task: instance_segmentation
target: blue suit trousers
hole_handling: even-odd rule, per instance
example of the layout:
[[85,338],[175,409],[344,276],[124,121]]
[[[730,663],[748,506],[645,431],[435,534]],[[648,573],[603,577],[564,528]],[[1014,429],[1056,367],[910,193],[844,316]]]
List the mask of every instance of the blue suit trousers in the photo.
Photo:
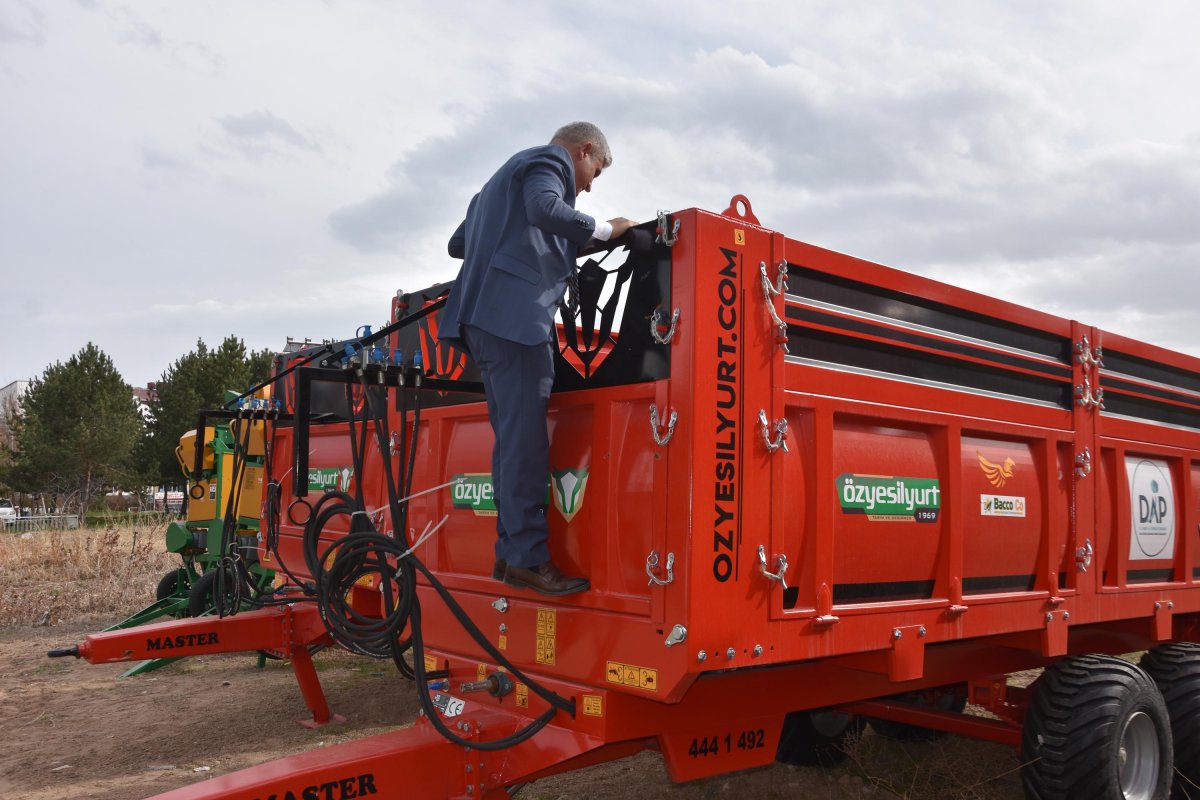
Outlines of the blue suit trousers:
[[549,469],[549,441],[547,429],[547,408],[554,376],[553,346],[550,341],[535,345],[523,345],[496,336],[473,326],[462,326],[463,337],[476,364],[481,372],[494,440],[492,471],[494,496],[498,511],[495,556],[516,567],[532,568],[549,560],[547,521],[545,515]]

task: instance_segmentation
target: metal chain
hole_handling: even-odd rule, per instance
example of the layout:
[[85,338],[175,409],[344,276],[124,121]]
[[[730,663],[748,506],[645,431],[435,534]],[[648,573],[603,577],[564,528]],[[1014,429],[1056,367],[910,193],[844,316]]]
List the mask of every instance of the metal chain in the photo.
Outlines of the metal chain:
[[672,315],[668,332],[664,335],[659,334],[658,329],[663,323],[662,311],[661,307],[656,307],[651,316],[650,323],[651,337],[658,343],[664,345],[668,344],[675,334],[680,316],[680,308],[675,308]]
[[786,354],[789,352],[787,345],[786,325],[775,310],[773,297],[783,294],[787,287],[788,266],[786,261],[781,261],[778,266],[777,282],[772,283],[767,274],[766,261],[761,261],[760,266],[760,275],[766,306],[771,318],[775,325],[777,340]]
[[788,427],[787,417],[781,418],[774,423],[774,430],[776,437],[772,441],[771,434],[772,427],[767,417],[765,409],[760,409],[759,420],[761,433],[768,452],[773,453],[781,448],[785,453],[790,452],[786,442],[786,435]]
[[659,431],[660,425],[658,415],[658,410],[656,404],[650,404],[650,419],[654,441],[660,446],[665,446],[673,436],[678,416],[675,410],[671,411],[667,424],[667,431],[665,436],[660,436]]
[[649,578],[648,586],[653,585],[666,586],[674,581],[674,574],[673,570],[675,558],[673,552],[668,552],[665,566],[666,572],[666,579],[664,580],[657,577],[655,573],[659,563],[659,556],[657,550],[653,550],[648,556],[646,560],[646,572]]
[[669,219],[667,212],[663,210],[658,210],[657,215],[658,222],[657,229],[657,241],[671,248],[678,240],[678,234],[680,227],[680,219],[675,219],[668,233]]

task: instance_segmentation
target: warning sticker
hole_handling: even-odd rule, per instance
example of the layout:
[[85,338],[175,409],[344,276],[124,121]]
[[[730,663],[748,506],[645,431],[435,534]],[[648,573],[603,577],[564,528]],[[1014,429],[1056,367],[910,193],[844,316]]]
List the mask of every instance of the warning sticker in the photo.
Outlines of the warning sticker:
[[734,241],[735,245],[740,246],[745,245],[745,231],[742,229],[734,229]]
[[608,661],[606,665],[606,680],[611,683],[656,692],[658,688],[657,679],[657,670],[612,661]]
[[435,656],[429,655],[424,655],[424,667],[427,672],[437,671],[437,660]]
[[582,695],[583,705],[583,715],[599,717],[603,716],[603,701],[602,696],[596,695]]
[[556,615],[555,609],[539,608],[537,612],[536,637],[536,652],[535,657],[536,663],[547,665],[555,665]]
[[507,636],[502,634],[498,638],[498,642],[497,646],[499,650],[507,650]]
[[515,688],[516,702],[517,707],[524,708],[529,708],[529,693],[528,686],[522,683],[517,683]]
[[482,681],[486,679],[488,672],[486,664],[480,662],[477,666],[477,681]]

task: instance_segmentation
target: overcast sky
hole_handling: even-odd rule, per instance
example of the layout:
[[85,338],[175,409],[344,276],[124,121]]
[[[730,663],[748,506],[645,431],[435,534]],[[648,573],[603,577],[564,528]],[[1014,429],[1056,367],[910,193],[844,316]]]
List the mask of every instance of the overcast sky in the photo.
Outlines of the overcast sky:
[[616,163],[577,204],[588,214],[650,220],[658,208],[723,210],[734,193],[747,194],[763,224],[797,238],[1200,355],[1200,3],[1190,0],[1155,2],[761,2],[371,2],[367,0],[210,1],[0,0],[0,384],[30,377],[95,341],[131,384],[144,385],[202,338],[212,346],[234,333],[252,348],[280,348],[287,337],[346,338],[360,325],[385,322],[391,295],[453,277],[457,267],[443,249],[474,191],[512,151],[545,141],[562,122],[588,118],[606,130]]

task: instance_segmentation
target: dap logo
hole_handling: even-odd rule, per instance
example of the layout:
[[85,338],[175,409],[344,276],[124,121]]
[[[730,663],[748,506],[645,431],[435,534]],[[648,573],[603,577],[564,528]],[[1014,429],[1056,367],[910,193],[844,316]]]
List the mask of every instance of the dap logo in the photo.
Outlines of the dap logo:
[[1127,457],[1126,462],[1130,500],[1130,560],[1145,560],[1174,557],[1176,529],[1175,500],[1170,466],[1165,460]]
[[990,461],[977,451],[977,458],[984,474],[991,485],[997,488],[1002,488],[1013,475],[1016,464],[1011,457],[1006,457],[1002,464],[997,464]]

